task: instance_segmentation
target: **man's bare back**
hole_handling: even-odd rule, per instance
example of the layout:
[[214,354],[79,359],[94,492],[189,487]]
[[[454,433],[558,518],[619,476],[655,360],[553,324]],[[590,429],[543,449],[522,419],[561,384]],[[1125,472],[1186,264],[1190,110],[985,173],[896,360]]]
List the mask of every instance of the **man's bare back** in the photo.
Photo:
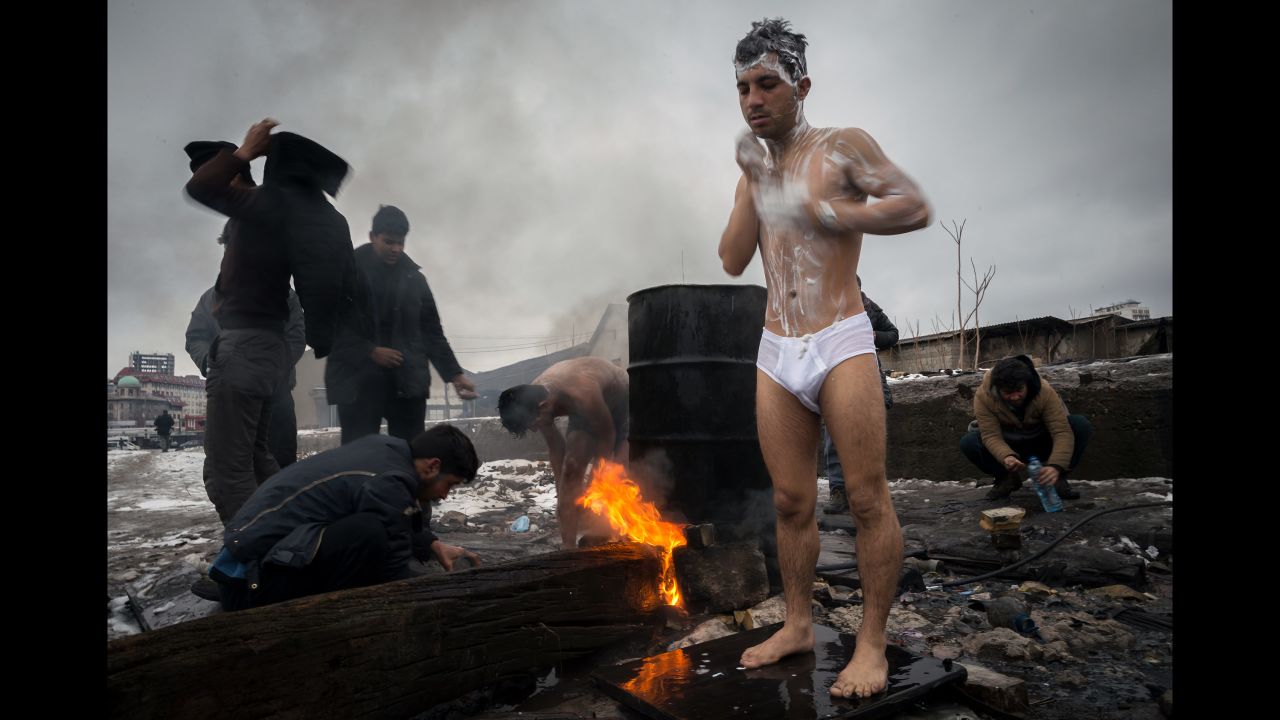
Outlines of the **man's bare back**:
[[[546,388],[546,398],[538,403],[536,416],[529,429],[538,429],[546,440],[557,487],[557,511],[563,548],[576,545],[581,513],[575,502],[583,492],[586,468],[596,458],[605,458],[626,463],[629,389],[626,371],[600,358],[584,357],[555,363],[530,384]],[[569,417],[567,436],[562,436],[554,421],[555,417]]]
[[615,416],[620,412],[625,414],[629,396],[628,374],[621,368],[598,357],[585,357],[562,361],[553,365],[533,380],[533,384],[546,385],[551,403],[539,419],[545,421],[564,416],[580,419],[597,441],[597,456],[612,457],[619,439]]

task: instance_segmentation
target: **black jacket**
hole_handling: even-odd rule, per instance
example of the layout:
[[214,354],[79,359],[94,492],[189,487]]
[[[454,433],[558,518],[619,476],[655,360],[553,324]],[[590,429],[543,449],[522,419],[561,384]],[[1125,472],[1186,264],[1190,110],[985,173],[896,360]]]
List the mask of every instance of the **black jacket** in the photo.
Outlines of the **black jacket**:
[[154,420],[154,426],[159,435],[169,435],[174,424],[173,416],[162,413]]
[[[369,378],[385,370],[369,359],[370,352],[377,346],[394,348],[402,353],[404,362],[393,371],[398,398],[428,398],[431,381],[428,360],[442,377],[446,381],[463,372],[444,334],[434,297],[419,266],[406,255],[402,255],[398,263],[389,269],[378,259],[370,243],[355,249],[357,274],[356,311],[350,315],[337,340],[325,368],[325,382],[328,401],[332,404],[350,404],[358,401],[359,390]],[[388,272],[398,274],[397,292],[392,296],[392,323],[389,334],[382,332],[379,319],[383,313],[384,291],[375,280]]]
[[874,345],[877,350],[891,348],[898,343],[899,331],[880,307],[862,292],[862,300],[875,334]]
[[[897,344],[899,337],[899,332],[881,308],[863,292],[861,298],[874,332],[874,347],[878,350],[890,348]],[[883,395],[886,409],[891,408],[893,404],[892,394],[888,386],[886,377],[882,371],[880,372]],[[877,352],[877,366],[879,367],[879,357]]]
[[415,533],[427,547],[436,539],[429,529],[430,505],[424,507],[418,500],[420,482],[406,441],[383,435],[372,435],[289,465],[260,486],[226,526],[223,545],[236,560],[246,565],[246,580],[256,583],[261,564],[268,563],[304,568],[314,558],[329,524],[358,512],[372,512],[382,519],[388,535],[388,553],[383,575],[386,581],[403,577],[414,554]]
[[330,352],[336,327],[350,309],[355,280],[350,234],[346,220],[324,196],[324,192],[335,194],[346,165],[340,159],[309,140],[286,132],[273,135],[263,186],[248,188],[231,187],[231,180],[248,165],[225,149],[198,168],[185,187],[189,197],[237,221],[231,224],[216,287],[222,299],[214,313],[223,329],[262,328],[282,332],[289,315],[288,300],[290,274],[307,317],[306,340],[320,359]]

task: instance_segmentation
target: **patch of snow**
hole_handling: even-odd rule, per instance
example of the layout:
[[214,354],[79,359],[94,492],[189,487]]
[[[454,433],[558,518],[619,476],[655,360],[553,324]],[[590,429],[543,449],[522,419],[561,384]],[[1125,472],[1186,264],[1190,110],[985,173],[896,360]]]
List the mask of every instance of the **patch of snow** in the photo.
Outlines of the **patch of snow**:
[[109,611],[108,620],[108,638],[139,634],[143,631],[128,606],[129,600],[127,594],[110,599],[108,607]]
[[202,537],[189,531],[180,531],[165,536],[153,541],[141,543],[139,547],[148,548],[171,547],[177,547],[189,544],[193,545],[214,542],[212,539]]
[[[433,517],[437,517],[445,512],[454,511],[470,516],[496,510],[508,510],[516,514],[526,513],[535,509],[555,513],[556,495],[554,482],[540,482],[550,475],[550,466],[547,462],[513,459],[492,461],[482,464],[474,481],[453,488],[447,498],[433,507]],[[528,487],[521,490],[513,490],[502,483],[503,480],[527,483]]]
[[207,500],[202,502],[201,501],[174,499],[156,499],[140,502],[137,509],[146,510],[164,510],[191,507],[213,506]]

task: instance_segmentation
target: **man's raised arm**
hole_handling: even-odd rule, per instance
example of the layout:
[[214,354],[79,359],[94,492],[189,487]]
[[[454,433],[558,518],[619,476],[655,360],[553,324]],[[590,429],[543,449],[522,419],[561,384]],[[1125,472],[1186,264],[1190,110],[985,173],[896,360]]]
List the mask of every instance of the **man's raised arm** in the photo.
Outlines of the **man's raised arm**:
[[754,185],[765,172],[765,152],[758,139],[748,130],[739,135],[736,151],[736,160],[743,173],[735,191],[735,203],[719,246],[719,256],[727,273],[736,277],[743,273],[756,252],[759,235],[759,224],[754,202]]
[[821,226],[836,232],[860,232],[881,235],[901,234],[926,227],[931,219],[931,210],[920,189],[900,168],[890,162],[878,145],[866,132],[856,128],[845,128],[837,137],[833,153],[845,177],[860,190],[880,201],[873,203],[847,199],[830,201],[820,198],[812,201],[810,211]]
[[216,211],[233,218],[254,217],[255,201],[260,192],[258,188],[238,187],[231,182],[250,161],[265,154],[270,142],[270,130],[279,124],[269,118],[252,126],[247,133],[242,145],[233,152],[221,150],[212,159],[200,166],[186,184],[185,190],[191,198]]

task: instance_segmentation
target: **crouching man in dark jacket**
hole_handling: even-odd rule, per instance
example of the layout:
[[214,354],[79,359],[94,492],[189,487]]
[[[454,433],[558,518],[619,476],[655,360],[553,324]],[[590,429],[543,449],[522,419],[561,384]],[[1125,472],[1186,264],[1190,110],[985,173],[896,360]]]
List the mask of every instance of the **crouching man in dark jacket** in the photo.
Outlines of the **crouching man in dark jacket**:
[[209,574],[219,583],[222,606],[228,610],[246,609],[315,594],[370,585],[410,577],[409,560],[416,556],[423,561],[433,555],[447,571],[463,556],[478,564],[480,558],[468,550],[440,542],[428,529],[431,502],[443,500],[454,486],[474,479],[479,463],[474,447],[466,435],[452,426],[440,425],[420,433],[411,442],[376,434],[292,464],[260,486],[226,526],[223,548]]

